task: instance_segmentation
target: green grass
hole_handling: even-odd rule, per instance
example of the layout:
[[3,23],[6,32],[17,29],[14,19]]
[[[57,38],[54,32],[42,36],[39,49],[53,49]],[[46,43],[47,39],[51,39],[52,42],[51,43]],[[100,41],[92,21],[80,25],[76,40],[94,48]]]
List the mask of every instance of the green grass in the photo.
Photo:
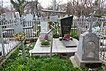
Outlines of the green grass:
[[21,50],[21,46],[12,54],[2,66],[0,66],[0,71],[80,71],[80,69],[74,68],[70,60],[68,59],[64,59],[59,56],[60,55],[55,55],[51,58],[47,57],[37,57],[39,56],[34,57],[30,57],[28,53],[29,50],[33,48],[35,43],[32,43],[32,46],[30,46],[27,48],[25,48],[27,52],[28,57],[27,55],[27,61],[25,62],[24,63],[22,55],[19,55],[20,52],[18,51]]
[[31,48],[32,50],[35,44],[35,42],[30,44],[33,44],[29,46],[30,47],[25,48],[27,52],[27,61],[25,62],[24,63],[22,55],[17,54],[20,53],[19,51],[21,47],[21,46],[12,54],[2,66],[0,66],[0,71],[88,71],[87,68],[83,69],[78,68],[74,68],[70,60],[68,59],[61,58],[59,55],[56,55],[52,56],[52,58],[46,56],[44,57],[34,56],[36,57],[30,57],[28,52]]

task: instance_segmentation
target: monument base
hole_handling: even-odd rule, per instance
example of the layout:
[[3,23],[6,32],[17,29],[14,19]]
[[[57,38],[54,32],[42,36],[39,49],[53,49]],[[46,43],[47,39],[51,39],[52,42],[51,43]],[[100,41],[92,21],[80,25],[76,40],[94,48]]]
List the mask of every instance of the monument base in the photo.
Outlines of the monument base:
[[59,40],[63,43],[66,48],[76,47],[77,45],[77,43],[72,39],[74,38],[70,38],[70,40],[65,40],[60,37]]
[[102,63],[102,61],[85,61],[81,60],[77,53],[76,52],[74,56],[70,58],[72,62],[72,63],[74,66],[75,67],[79,67],[84,68],[85,67],[92,68],[96,68],[101,67]]

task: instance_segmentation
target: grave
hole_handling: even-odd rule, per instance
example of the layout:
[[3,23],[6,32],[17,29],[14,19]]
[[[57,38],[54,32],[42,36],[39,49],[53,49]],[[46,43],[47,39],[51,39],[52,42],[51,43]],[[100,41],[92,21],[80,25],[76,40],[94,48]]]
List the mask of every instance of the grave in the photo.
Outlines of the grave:
[[33,15],[29,13],[30,14],[26,14],[25,19],[27,21],[32,21],[33,19]]
[[13,25],[14,29],[14,32],[17,33],[23,32],[23,25],[21,25],[19,19],[18,19],[16,23]]
[[54,16],[50,16],[50,20],[54,22],[58,22],[58,16],[56,15]]
[[70,37],[70,33],[73,20],[73,16],[69,16],[71,17],[66,17],[61,19],[61,26],[62,38],[60,39],[63,43],[65,47],[76,47],[77,46],[75,42],[72,40],[74,39]]
[[5,14],[5,18],[8,22],[9,21],[14,19],[14,14],[11,12],[6,12]]
[[100,67],[102,62],[99,60],[99,39],[96,34],[92,32],[92,27],[93,21],[92,17],[94,16],[91,16],[91,17],[90,21],[91,20],[90,24],[89,31],[87,31],[84,33],[80,35],[79,43],[77,52],[76,52],[74,57],[71,57],[72,63],[76,66],[85,67],[86,66],[90,68],[93,68]]
[[15,16],[16,18],[20,18],[20,16],[19,12],[15,12]]

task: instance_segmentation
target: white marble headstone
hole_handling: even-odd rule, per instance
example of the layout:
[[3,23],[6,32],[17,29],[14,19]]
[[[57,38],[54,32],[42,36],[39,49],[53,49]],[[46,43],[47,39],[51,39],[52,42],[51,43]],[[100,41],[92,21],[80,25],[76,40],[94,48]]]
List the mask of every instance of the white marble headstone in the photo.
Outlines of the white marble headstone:
[[20,24],[14,24],[14,32],[17,33],[23,32],[23,26]]
[[32,14],[28,14],[25,16],[25,20],[28,21],[32,21],[33,19],[33,15]]
[[19,12],[15,12],[15,14],[16,18],[20,18],[20,16]]
[[5,18],[7,21],[15,19],[14,18],[14,14],[11,12],[6,12],[5,14]]
[[48,32],[48,22],[44,21],[42,22],[41,23],[41,32],[43,33]]
[[19,12],[15,12],[15,14],[16,18],[20,18],[20,16]]
[[58,20],[58,16],[57,15],[55,16],[50,16],[50,20],[54,22],[57,22]]

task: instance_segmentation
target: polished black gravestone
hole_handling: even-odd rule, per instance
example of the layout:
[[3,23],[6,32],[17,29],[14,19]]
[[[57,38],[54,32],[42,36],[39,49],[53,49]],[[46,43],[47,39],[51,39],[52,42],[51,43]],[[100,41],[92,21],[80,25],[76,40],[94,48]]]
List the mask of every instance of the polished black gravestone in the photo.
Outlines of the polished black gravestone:
[[65,34],[70,34],[71,28],[73,21],[73,16],[69,16],[71,17],[62,18],[61,21],[61,26],[62,38],[63,38]]
[[70,35],[71,28],[73,21],[73,16],[69,16],[69,17],[62,18],[61,21],[61,33],[62,37],[61,40],[66,47],[76,47],[76,45],[72,38],[71,38],[67,40],[66,41],[64,37],[66,36],[64,35]]

